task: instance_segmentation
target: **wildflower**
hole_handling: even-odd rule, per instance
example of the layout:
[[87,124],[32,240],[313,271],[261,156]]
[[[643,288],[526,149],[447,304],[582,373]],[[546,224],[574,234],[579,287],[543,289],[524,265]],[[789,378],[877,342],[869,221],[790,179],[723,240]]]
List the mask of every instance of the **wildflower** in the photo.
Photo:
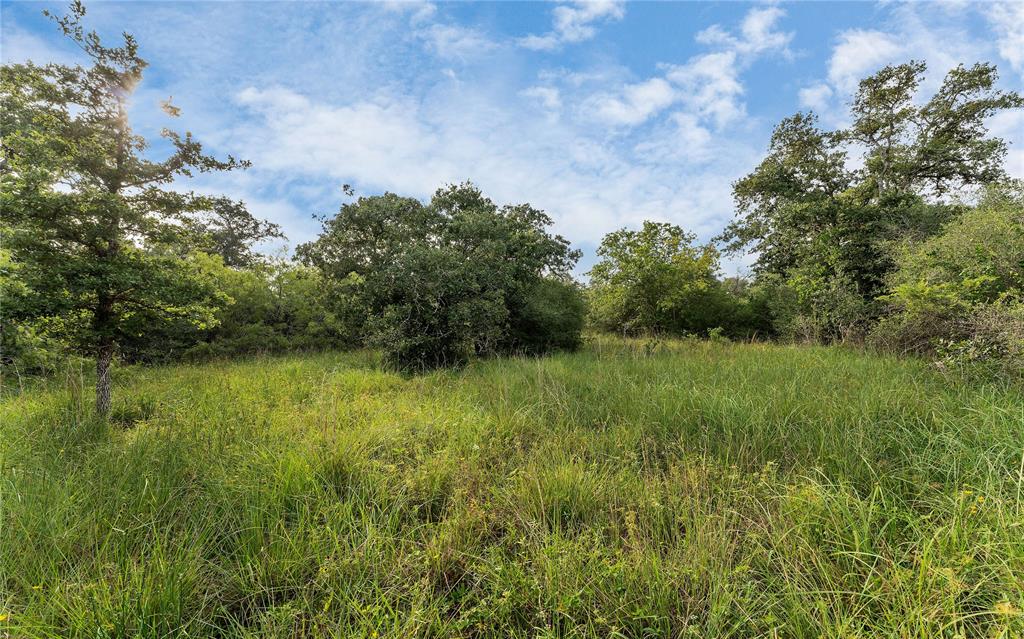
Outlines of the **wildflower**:
[[1008,616],[1015,615],[1021,613],[1008,601],[1003,601],[996,604],[993,610],[996,614]]
[[5,622],[11,617],[8,613],[0,613],[0,623]]

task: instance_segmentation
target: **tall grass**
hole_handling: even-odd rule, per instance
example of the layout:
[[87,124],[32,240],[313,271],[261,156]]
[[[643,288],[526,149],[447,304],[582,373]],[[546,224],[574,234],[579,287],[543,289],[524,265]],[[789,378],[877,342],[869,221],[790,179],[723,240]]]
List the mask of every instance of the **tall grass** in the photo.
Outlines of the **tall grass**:
[[120,370],[111,425],[91,421],[86,381],[69,376],[3,399],[0,432],[0,631],[15,637],[426,637],[1022,637],[1024,625],[1024,395],[1010,387],[955,385],[919,363],[826,348],[598,339],[581,352],[547,358],[480,361],[463,370],[408,378],[382,371],[368,352]]

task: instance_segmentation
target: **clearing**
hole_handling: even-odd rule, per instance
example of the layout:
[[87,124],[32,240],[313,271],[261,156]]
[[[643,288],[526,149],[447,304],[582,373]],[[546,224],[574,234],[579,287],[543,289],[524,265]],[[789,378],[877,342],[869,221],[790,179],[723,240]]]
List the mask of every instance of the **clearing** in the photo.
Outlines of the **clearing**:
[[0,434],[0,627],[14,637],[347,636],[600,637],[1024,637],[1024,394],[1011,388],[954,383],[921,363],[833,348],[693,342],[648,342],[598,338],[577,353],[544,358],[479,361],[461,370],[408,378],[380,370],[372,352],[294,356],[119,371],[111,426],[88,419],[89,382],[71,374],[2,400]]

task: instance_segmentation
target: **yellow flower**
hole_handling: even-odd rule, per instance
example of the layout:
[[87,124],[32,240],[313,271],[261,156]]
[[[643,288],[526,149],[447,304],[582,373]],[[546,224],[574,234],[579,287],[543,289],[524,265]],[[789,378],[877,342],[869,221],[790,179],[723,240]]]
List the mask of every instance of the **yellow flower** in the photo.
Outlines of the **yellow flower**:
[[5,622],[9,619],[9,614],[7,613],[0,613],[0,623]]
[[998,603],[994,606],[994,612],[997,614],[1009,616],[1019,614],[1019,612],[1013,605],[1013,604],[1007,601],[1003,601]]
[[43,587],[40,583],[39,585],[36,585],[32,586],[32,590],[37,591],[41,591]]

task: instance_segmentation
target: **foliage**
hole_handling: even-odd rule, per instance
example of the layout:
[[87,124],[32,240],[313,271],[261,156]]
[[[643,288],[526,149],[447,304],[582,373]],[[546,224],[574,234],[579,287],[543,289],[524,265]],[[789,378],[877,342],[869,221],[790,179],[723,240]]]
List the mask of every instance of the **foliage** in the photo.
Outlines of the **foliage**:
[[528,205],[497,206],[470,183],[439,189],[428,204],[391,194],[363,198],[342,207],[338,215],[325,222],[323,234],[316,241],[299,247],[296,254],[334,283],[352,282],[368,313],[365,333],[368,343],[381,348],[391,363],[404,370],[419,370],[464,363],[470,356],[526,350],[578,342],[578,334],[562,336],[532,332],[572,329],[573,322],[564,315],[580,307],[570,302],[556,313],[539,307],[548,301],[564,303],[570,293],[542,283],[547,279],[566,279],[579,254],[565,240],[546,231],[552,219]]
[[540,359],[493,359],[411,380],[375,367],[370,353],[329,354],[120,370],[113,419],[131,429],[106,427],[90,418],[77,376],[52,381],[0,402],[0,520],[0,630],[14,637],[567,637],[1018,637],[1024,635],[1024,548],[1020,469],[1024,395],[1006,386],[952,384],[925,363],[834,348],[662,341],[656,351],[637,341],[599,337],[581,352]]
[[[892,245],[929,236],[963,209],[945,202],[944,195],[1004,178],[1002,163],[1007,148],[1002,139],[987,137],[986,119],[999,111],[1024,105],[1018,93],[995,90],[997,72],[993,65],[960,66],[950,71],[938,91],[922,105],[914,102],[926,67],[920,61],[886,67],[862,81],[851,106],[851,126],[837,131],[821,131],[813,114],[798,114],[782,121],[775,129],[767,156],[753,172],[733,185],[739,217],[721,235],[730,251],[749,250],[757,254],[756,272],[773,275],[796,290],[800,306],[797,321],[807,325],[818,339],[841,339],[880,313],[873,299],[884,292],[886,279],[894,267]],[[850,155],[859,152],[862,168],[850,169]]]
[[105,47],[95,32],[86,32],[81,23],[86,9],[75,1],[68,16],[54,18],[61,31],[80,47],[91,62],[90,67],[24,64],[4,65],[0,74],[0,107],[2,111],[3,160],[0,175],[0,205],[10,228],[5,238],[26,293],[19,308],[5,308],[6,321],[47,317],[48,328],[97,361],[96,410],[104,415],[110,408],[109,367],[119,345],[165,323],[190,323],[201,328],[215,321],[213,315],[222,298],[189,264],[159,248],[181,236],[188,214],[208,209],[209,198],[166,189],[173,180],[200,172],[240,169],[247,164],[230,157],[222,161],[207,155],[190,134],[163,133],[175,151],[165,160],[157,163],[144,157],[148,142],[133,133],[127,119],[127,104],[146,67],[135,40],[125,33],[123,47]]
[[[64,344],[46,333],[45,321],[29,317],[25,311],[30,305],[31,293],[21,278],[21,265],[13,261],[10,251],[0,247],[0,345],[0,371],[19,377],[28,374],[46,374],[56,370],[64,353]],[[0,226],[0,246],[6,245],[6,234]]]
[[926,304],[959,303],[965,304],[992,303],[1004,298],[1020,298],[1024,293],[1024,182],[1018,181],[991,185],[983,194],[978,204],[947,224],[940,233],[921,242],[909,243],[903,246],[898,258],[898,268],[890,279],[890,286],[896,291],[895,296],[911,307],[918,303]]
[[236,355],[351,347],[357,342],[363,319],[362,307],[342,290],[329,287],[317,270],[282,259],[261,259],[247,268],[236,268],[225,265],[219,255],[192,253],[186,260],[196,271],[195,277],[203,278],[223,296],[223,302],[213,314],[213,321],[202,327],[185,323],[165,323],[120,344],[123,361],[138,363],[155,363],[183,359],[198,360]]
[[188,349],[185,354],[189,357],[276,352],[288,350],[314,350],[352,346],[357,342],[359,329],[363,320],[361,306],[342,290],[331,289],[317,270],[283,260],[268,260],[243,271],[222,265],[217,257],[208,258],[206,267],[217,276],[219,288],[232,298],[232,303],[219,312],[217,325],[206,332],[201,343]]
[[940,354],[951,365],[978,363],[1006,365],[1008,373],[1024,360],[1024,327],[1021,323],[1024,312],[1024,184],[1016,181],[988,187],[979,204],[945,226],[941,233],[920,242],[907,243],[901,248],[897,261],[898,266],[890,278],[891,293],[884,298],[892,305],[893,315],[881,323],[875,332],[875,342],[885,347],[906,352]]
[[193,234],[189,239],[189,248],[221,256],[224,264],[230,267],[241,268],[253,267],[260,263],[261,257],[252,250],[253,245],[266,240],[284,237],[279,225],[255,218],[247,209],[243,202],[219,197],[209,199],[206,209],[198,211],[196,216],[187,221]]
[[528,354],[541,354],[556,350],[574,350],[581,345],[586,315],[586,304],[581,289],[574,282],[550,278],[540,278],[525,293],[520,303],[511,308],[509,326],[509,333],[506,339],[509,350]]
[[626,334],[703,332],[716,325],[714,314],[708,313],[709,303],[717,292],[718,253],[712,246],[698,247],[693,245],[695,236],[672,224],[645,221],[640,231],[624,229],[610,233],[603,238],[597,252],[600,259],[590,272],[589,292],[592,321],[597,328]]

